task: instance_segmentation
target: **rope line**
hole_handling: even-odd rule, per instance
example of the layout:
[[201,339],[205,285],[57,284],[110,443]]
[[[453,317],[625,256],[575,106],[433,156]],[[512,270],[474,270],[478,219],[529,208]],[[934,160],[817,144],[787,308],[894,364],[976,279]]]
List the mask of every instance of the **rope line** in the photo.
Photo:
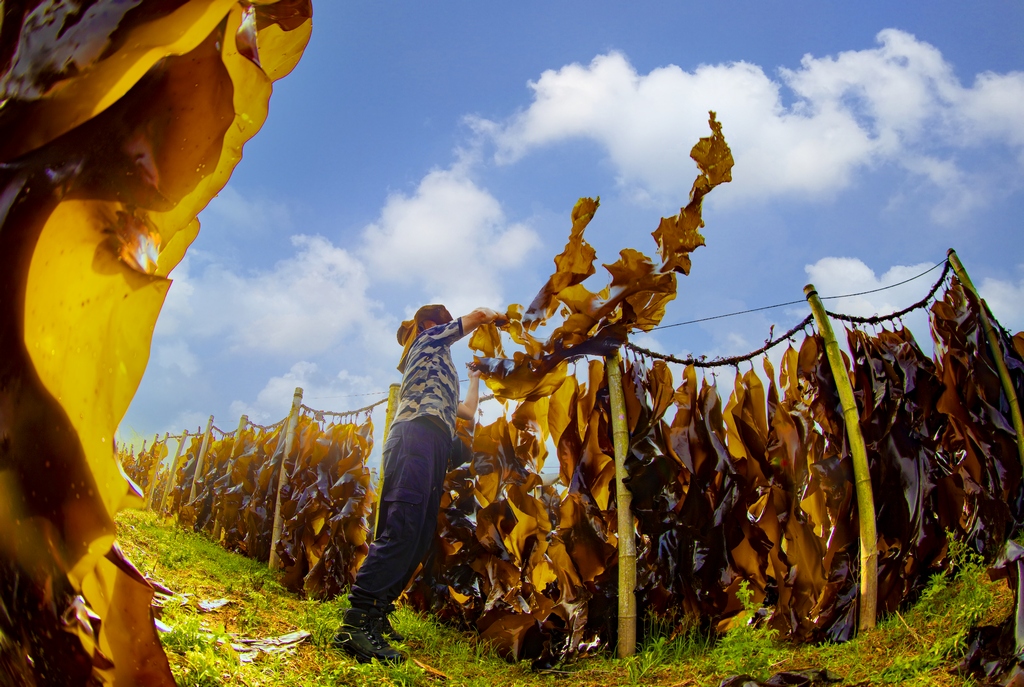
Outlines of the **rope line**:
[[249,420],[249,425],[256,428],[260,429],[266,432],[275,430],[282,426],[286,422],[287,418],[285,418],[269,426],[260,425]]
[[827,300],[865,295],[876,293],[897,287],[908,283],[926,275],[944,264],[943,279],[950,268],[948,259],[944,259],[934,265],[926,271],[902,281],[894,284],[879,288],[861,292],[836,296],[818,297],[822,300]]
[[319,419],[323,416],[328,416],[343,418],[349,416],[353,416],[365,412],[369,412],[374,408],[387,402],[387,397],[366,406],[358,409],[340,412],[319,410],[302,404],[300,409],[311,413]]
[[726,366],[734,366],[754,358],[766,352],[778,344],[790,339],[794,334],[808,326],[813,320],[813,315],[808,315],[805,319],[776,339],[772,339],[770,331],[769,338],[761,348],[746,354],[728,357],[718,357],[708,360],[706,356],[690,357],[682,359],[670,355],[654,352],[629,342],[625,344],[627,348],[635,352],[648,357],[685,365],[692,365],[699,368],[710,368]]
[[324,397],[313,397],[307,400],[323,400],[343,398],[348,398],[368,396],[374,395],[387,394],[387,391],[379,391],[375,392],[368,392],[364,393],[343,395]]
[[[711,368],[738,365],[765,353],[784,341],[791,340],[794,335],[813,323],[813,315],[809,315],[782,335],[773,339],[774,323],[769,331],[769,336],[762,347],[746,354],[736,356],[708,358],[704,356],[682,358],[649,350],[627,341],[624,345],[627,349],[646,357],[674,363],[702,368]],[[826,314],[833,319],[853,324],[877,324],[896,320],[913,311],[927,306],[946,280],[951,268],[948,259],[944,259],[921,273],[896,283],[879,288],[853,293],[830,296],[818,296],[822,301],[854,297],[878,293],[904,285],[920,278],[943,266],[943,272],[924,298],[905,308],[886,315],[865,317],[842,314],[826,310]],[[302,404],[299,411],[307,411],[320,421],[326,416],[345,418],[371,411],[378,406],[387,402],[387,390],[357,394],[313,398],[309,400],[359,397],[375,395],[386,395],[382,399],[361,408],[342,412],[318,410]],[[655,327],[648,331],[654,331],[704,322],[805,303],[804,299],[780,303]],[[266,431],[272,431],[284,425],[288,417],[272,425],[266,426],[249,421],[248,425]],[[212,429],[226,437],[234,435],[238,431],[225,432],[213,425]],[[495,399],[494,395],[490,394],[479,398],[480,402]],[[1000,326],[1005,337],[1010,340],[1013,336]],[[184,435],[166,437],[170,439],[182,440]]]
[[[802,299],[765,306],[712,316],[666,325],[655,327],[648,331],[654,331],[720,319],[788,306],[801,304],[807,301]],[[876,293],[898,287],[924,276],[944,264],[948,266],[948,260],[943,260],[925,271],[915,276],[897,283],[876,289],[854,293],[830,296],[819,296],[821,300],[832,300],[859,296]]]
[[908,313],[920,308],[926,307],[946,280],[951,268],[947,261],[940,277],[933,285],[925,297],[913,304],[901,310],[882,316],[863,317],[834,313],[826,309],[826,314],[831,318],[854,324],[877,324],[898,319]]
[[230,432],[225,432],[219,428],[215,426],[211,426],[211,432],[214,431],[218,432],[222,438],[227,438],[233,436],[238,430],[233,430]]
[[[813,315],[808,315],[805,319],[776,339],[771,338],[774,325],[764,346],[747,354],[728,357],[719,357],[709,360],[705,356],[681,358],[652,351],[628,342],[624,346],[635,352],[648,357],[701,368],[710,368],[737,365],[761,355],[780,343],[791,338],[795,333],[813,323]],[[882,316],[861,317],[826,311],[828,316],[837,320],[854,324],[877,324],[895,320],[917,309],[927,307],[946,280],[951,268],[948,260],[944,260],[918,275],[889,286],[862,292],[837,296],[819,297],[823,300],[843,298],[870,294],[900,286],[923,276],[944,265],[942,273],[938,279],[932,286],[924,298],[905,308]],[[751,312],[780,306],[768,306],[744,312]],[[784,305],[789,305],[807,301],[795,301]],[[731,315],[716,316],[726,317]]]

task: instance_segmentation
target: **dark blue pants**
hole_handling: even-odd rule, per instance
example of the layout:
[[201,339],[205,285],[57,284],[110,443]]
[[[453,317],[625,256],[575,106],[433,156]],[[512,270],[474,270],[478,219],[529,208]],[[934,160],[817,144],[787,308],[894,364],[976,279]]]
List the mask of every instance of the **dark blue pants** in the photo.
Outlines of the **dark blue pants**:
[[383,468],[384,479],[376,536],[358,572],[349,597],[352,608],[390,610],[392,604],[400,595],[429,550],[435,532],[443,486],[453,439],[441,428],[425,418],[393,424],[383,450]]

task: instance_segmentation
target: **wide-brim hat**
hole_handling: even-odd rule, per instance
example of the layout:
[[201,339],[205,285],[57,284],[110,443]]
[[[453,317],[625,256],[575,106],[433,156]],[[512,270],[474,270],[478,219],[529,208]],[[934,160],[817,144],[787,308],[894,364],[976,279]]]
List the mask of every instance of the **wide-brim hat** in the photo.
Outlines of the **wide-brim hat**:
[[438,304],[431,304],[420,307],[412,319],[404,321],[398,329],[396,337],[399,344],[403,346],[403,352],[398,367],[399,371],[404,372],[406,358],[410,349],[418,334],[422,329],[422,324],[429,320],[437,324],[445,324],[452,321],[453,317],[444,305]]

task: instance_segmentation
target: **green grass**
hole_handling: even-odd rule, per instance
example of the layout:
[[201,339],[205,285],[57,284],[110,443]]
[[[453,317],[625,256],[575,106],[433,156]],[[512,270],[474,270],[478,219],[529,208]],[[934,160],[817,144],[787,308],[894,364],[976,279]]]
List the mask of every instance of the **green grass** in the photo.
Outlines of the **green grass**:
[[[916,605],[901,614],[884,618],[876,630],[841,645],[796,646],[776,639],[772,631],[744,623],[756,610],[747,595],[745,616],[721,639],[698,629],[680,630],[677,623],[649,621],[644,634],[648,637],[634,657],[618,660],[610,649],[539,673],[531,670],[529,662],[507,663],[474,634],[461,632],[401,607],[394,617],[396,628],[408,638],[399,648],[414,660],[397,667],[358,664],[329,645],[347,604],[342,598],[328,602],[305,600],[285,590],[265,565],[227,552],[203,536],[186,532],[148,512],[128,511],[118,515],[119,539],[126,553],[142,571],[190,599],[187,604],[171,603],[163,610],[162,621],[175,628],[162,636],[178,685],[194,687],[231,686],[425,685],[442,684],[494,687],[537,685],[592,687],[600,685],[655,685],[682,687],[716,685],[726,676],[744,672],[762,680],[781,670],[827,669],[849,685],[971,685],[955,669],[970,628],[981,623],[999,623],[1011,613],[1012,597],[1004,582],[990,583],[981,562],[960,546],[952,549],[958,572],[953,576],[935,576]],[[290,653],[263,655],[247,664],[230,648],[229,632],[254,637],[278,636],[299,629],[310,632],[312,637]],[[198,600],[226,598],[232,602],[212,613],[199,613]]]

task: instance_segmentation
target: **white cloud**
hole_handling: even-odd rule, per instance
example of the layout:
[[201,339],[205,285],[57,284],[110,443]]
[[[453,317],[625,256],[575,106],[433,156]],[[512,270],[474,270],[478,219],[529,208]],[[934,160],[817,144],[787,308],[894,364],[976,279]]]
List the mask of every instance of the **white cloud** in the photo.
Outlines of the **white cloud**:
[[374,278],[416,288],[420,293],[413,300],[417,302],[443,302],[455,314],[477,306],[504,307],[500,279],[501,273],[520,265],[529,252],[541,244],[537,235],[524,224],[508,224],[499,202],[487,191],[477,186],[466,173],[464,165],[456,164],[452,169],[429,171],[412,195],[396,193],[389,196],[377,221],[364,229],[364,246],[360,252],[373,272]]
[[688,150],[698,137],[707,135],[707,111],[716,110],[737,161],[733,181],[723,196],[765,197],[780,194],[824,196],[851,184],[861,168],[891,163],[903,166],[913,176],[951,198],[934,212],[936,219],[951,220],[983,201],[956,162],[954,152],[989,141],[1024,147],[1024,73],[980,74],[971,87],[964,87],[936,48],[904,32],[888,28],[877,35],[879,47],[818,58],[806,55],[798,69],[780,69],[778,81],[768,77],[760,66],[743,62],[700,66],[691,73],[671,64],[640,75],[621,52],[599,55],[588,65],[573,64],[545,72],[530,86],[535,97],[528,107],[503,123],[471,117],[470,125],[496,145],[496,161],[512,163],[533,150],[573,138],[592,139],[605,148],[624,189],[635,197],[650,195],[678,201],[685,197],[695,172]]
[[210,263],[200,275],[194,274],[194,264],[186,261],[170,275],[174,279],[160,323],[159,334],[165,336],[180,332],[186,322],[192,335],[203,337],[224,336],[231,349],[287,354],[293,357],[303,357],[330,350],[353,333],[369,341],[375,340],[388,330],[388,319],[380,314],[381,305],[368,296],[369,279],[362,262],[324,237],[299,235],[291,238],[296,254],[276,263],[272,269],[241,274],[218,262]]
[[1024,278],[1015,284],[1011,281],[985,278],[978,288],[981,295],[985,300],[993,314],[1001,325],[1013,333],[1024,330]]
[[187,342],[182,339],[178,339],[169,343],[156,345],[156,354],[157,364],[164,368],[177,368],[185,377],[192,377],[198,372],[200,365],[197,357],[191,350]]
[[183,429],[187,429],[193,436],[202,434],[209,420],[209,415],[199,411],[189,410],[183,410],[177,414],[171,422],[167,423],[167,427],[166,431],[171,433],[180,434]]
[[195,290],[190,271],[191,261],[190,256],[186,255],[170,274],[171,283],[160,314],[156,331],[157,335],[167,337],[178,334],[183,326],[187,326],[194,314],[191,304]]
[[[369,376],[354,375],[345,369],[332,376],[322,370],[321,366],[309,361],[298,361],[284,374],[271,377],[253,401],[234,400],[229,407],[232,416],[248,415],[250,422],[265,425],[279,421],[288,415],[296,387],[303,388],[303,404],[317,410],[343,412],[368,406],[386,398],[386,388],[383,394],[375,393],[383,390],[380,382]],[[386,402],[373,408],[373,421],[378,428],[383,428]],[[370,463],[379,461],[380,447],[375,446]],[[358,420],[363,420],[360,413]]]
[[223,227],[242,230],[248,235],[270,233],[281,233],[292,230],[293,224],[287,205],[264,198],[244,196],[230,184],[220,192],[203,213],[203,226],[206,231]]
[[[880,276],[859,259],[840,257],[826,257],[811,265],[806,265],[805,270],[810,281],[824,300],[825,308],[832,312],[863,317],[887,314],[901,310],[921,300],[940,274],[937,269],[923,277],[898,286],[894,285],[923,273],[933,265],[926,263],[908,266],[892,266]],[[901,318],[902,323],[913,332],[918,343],[927,354],[932,350],[926,309],[918,309]],[[893,287],[879,292],[833,300],[826,297],[872,291],[886,287]],[[833,321],[833,326],[840,341],[845,342],[845,337],[842,333],[841,323]]]
[[262,423],[276,421],[288,414],[296,387],[303,388],[303,404],[322,410],[340,412],[369,405],[380,399],[381,395],[374,393],[381,390],[381,384],[372,377],[354,375],[345,369],[333,376],[324,372],[318,364],[307,361],[300,361],[293,364],[285,374],[271,377],[253,401],[235,400],[230,407],[233,415],[247,414],[252,421]]

